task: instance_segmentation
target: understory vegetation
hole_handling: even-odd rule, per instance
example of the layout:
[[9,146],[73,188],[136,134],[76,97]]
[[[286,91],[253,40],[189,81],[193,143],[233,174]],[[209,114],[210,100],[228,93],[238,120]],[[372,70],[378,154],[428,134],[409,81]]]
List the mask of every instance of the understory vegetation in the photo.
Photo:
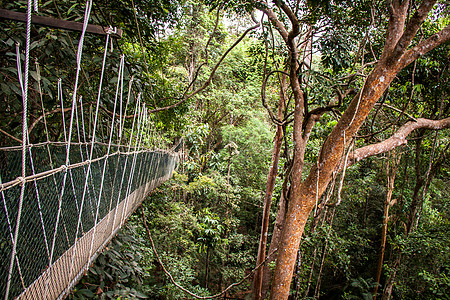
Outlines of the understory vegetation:
[[[286,248],[288,216],[300,207],[306,216],[298,234],[295,263],[288,285],[289,299],[450,299],[450,43],[449,1],[196,1],[111,0],[94,2],[91,23],[116,26],[124,30],[123,38],[115,40],[105,68],[110,70],[104,82],[116,83],[120,56],[124,53],[126,62],[124,81],[133,80],[149,110],[151,132],[145,139],[156,148],[170,149],[181,141],[180,162],[172,178],[154,190],[143,202],[70,293],[69,299],[193,299],[179,285],[199,296],[216,295],[234,283],[239,283],[218,297],[225,299],[285,299],[269,288],[283,258],[277,255]],[[44,124],[38,120],[41,103],[48,112],[59,107],[55,86],[59,78],[69,86],[73,82],[78,34],[37,26],[33,31],[32,58],[39,62],[41,87],[37,85],[37,71],[31,71],[30,139],[32,143],[45,141]],[[0,124],[3,131],[14,137],[20,137],[20,88],[16,81],[15,55],[9,48],[18,41],[24,42],[24,24],[1,20],[0,71]],[[430,2],[433,8],[427,11],[405,48],[412,49],[442,31],[442,41],[405,65],[388,68],[397,58],[388,59],[385,52],[394,11],[409,2],[408,8],[404,9],[405,33],[424,3]],[[82,82],[78,93],[84,97],[86,116],[92,108],[92,96],[96,90],[104,45],[104,37],[86,35]],[[85,3],[76,0],[62,1],[41,1],[40,15],[82,22]],[[265,236],[263,266],[258,266],[268,278],[262,277],[259,297],[253,294],[256,285],[253,281],[261,235]],[[103,122],[108,124],[115,91],[112,84],[102,92]],[[62,139],[63,124],[49,113],[47,121],[52,140]],[[23,11],[27,1],[19,0],[9,3],[1,2],[0,8]],[[383,143],[377,151],[359,152],[363,147],[389,141],[393,135],[399,142],[393,146]],[[432,124],[415,127],[403,138],[396,134],[411,124]],[[364,101],[372,96],[370,88],[380,94],[369,106]],[[300,30],[291,44],[288,32],[295,32],[295,19]],[[268,229],[261,231],[268,205]],[[269,190],[270,169],[274,170],[273,187]],[[335,165],[327,169],[328,157],[335,157]],[[7,146],[9,137],[1,136],[0,146]],[[389,81],[384,90],[376,90],[384,80]],[[383,67],[390,71],[373,79]],[[443,120],[439,128],[429,122]],[[296,190],[299,185],[309,198]],[[291,219],[303,219],[300,213]]]

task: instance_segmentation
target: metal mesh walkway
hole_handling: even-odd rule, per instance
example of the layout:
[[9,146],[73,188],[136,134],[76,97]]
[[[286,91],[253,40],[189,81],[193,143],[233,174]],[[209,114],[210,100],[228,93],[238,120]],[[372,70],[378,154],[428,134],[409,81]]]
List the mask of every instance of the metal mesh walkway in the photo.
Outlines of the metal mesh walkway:
[[[104,157],[106,146],[97,144],[94,148],[95,156],[91,164],[89,180],[83,206],[81,202],[88,165],[82,164],[75,168],[61,171],[35,181],[26,182],[15,260],[11,281],[9,295],[13,298],[20,295],[24,299],[55,299],[64,295],[87,269],[103,246],[110,240],[128,217],[151,190],[170,177],[177,163],[177,155],[171,152],[143,150],[127,153],[124,147],[115,146],[110,156]],[[0,256],[2,268],[0,270],[0,293],[5,295],[12,247],[12,237],[17,223],[18,207],[21,185],[17,184],[1,191],[2,211],[0,218]],[[10,182],[20,176],[21,164],[21,151],[14,149],[3,149],[0,153],[0,174],[3,182]],[[32,146],[27,163],[31,171],[33,159],[36,174],[44,173],[50,169],[47,145]],[[52,155],[52,163],[57,166],[65,163],[65,146],[50,144],[49,148]],[[73,146],[70,155],[72,165],[83,162],[84,145]],[[59,200],[63,178],[67,171],[65,191],[60,204]],[[51,264],[49,266],[51,247],[54,242],[55,247]],[[56,224],[59,205],[60,205],[60,221]],[[100,198],[101,178],[105,177]],[[106,173],[102,174],[106,163]]]
[[[154,188],[171,177],[172,173],[178,162],[177,148],[172,151],[150,149],[151,124],[146,106],[139,93],[132,93],[133,76],[127,84],[124,80],[125,58],[122,54],[117,71],[116,92],[112,111],[104,115],[99,113],[102,97],[102,88],[110,38],[114,31],[108,30],[106,38],[96,100],[95,111],[83,104],[82,98],[78,93],[78,81],[82,65],[83,42],[93,1],[87,0],[82,32],[78,43],[77,62],[73,90],[63,89],[61,78],[57,83],[57,102],[52,104],[57,107],[61,118],[59,122],[62,133],[57,135],[57,141],[50,141],[45,109],[42,100],[44,96],[39,88],[43,121],[45,130],[40,135],[40,140],[47,140],[39,144],[30,144],[28,121],[28,101],[30,58],[32,0],[28,0],[25,58],[20,54],[20,45],[16,44],[17,77],[22,93],[22,137],[20,146],[0,148],[0,294],[5,300],[17,298],[24,299],[56,299],[64,297],[92,263],[98,254],[125,222],[127,218]],[[89,112],[89,121],[84,117]],[[34,1],[36,10],[39,2]],[[54,119],[58,113],[51,113]],[[36,80],[40,88],[39,76]],[[25,65],[22,74],[22,61]]]

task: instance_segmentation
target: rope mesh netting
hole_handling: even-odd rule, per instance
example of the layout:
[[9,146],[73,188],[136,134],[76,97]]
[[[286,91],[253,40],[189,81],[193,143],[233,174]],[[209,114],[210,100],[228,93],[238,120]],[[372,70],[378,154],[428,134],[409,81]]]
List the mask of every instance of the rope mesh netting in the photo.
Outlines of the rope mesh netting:
[[[177,164],[180,145],[174,151],[150,150],[151,142],[149,136],[153,134],[147,108],[139,93],[132,93],[133,76],[127,85],[124,81],[125,59],[122,54],[118,68],[113,109],[110,113],[102,116],[98,109],[102,103],[103,81],[111,31],[107,32],[95,108],[83,103],[81,95],[77,95],[83,48],[83,41],[93,1],[87,0],[82,33],[78,44],[77,63],[73,88],[69,93],[63,88],[61,78],[57,84],[57,102],[52,104],[61,113],[60,134],[56,135],[55,141],[50,141],[44,105],[42,103],[42,118],[45,126],[39,140],[47,140],[41,144],[30,144],[28,121],[28,93],[32,0],[28,0],[25,54],[25,69],[23,74],[19,43],[16,44],[17,74],[22,93],[23,114],[21,146],[0,148],[0,294],[5,300],[17,298],[26,299],[57,299],[65,296],[93,262],[97,255],[121,227],[128,217],[152,190],[170,177]],[[127,122],[127,109],[131,112],[132,122]],[[69,94],[73,100],[63,100]],[[57,113],[51,113],[53,117],[57,117]],[[83,116],[89,114],[89,120]],[[41,100],[43,96],[39,88]]]
[[[60,171],[26,182],[17,243],[15,260],[11,275],[9,275],[14,233],[18,224],[19,210],[19,197],[21,193],[21,184],[1,188],[2,211],[0,215],[0,256],[2,268],[0,268],[0,293],[5,295],[7,287],[6,279],[10,277],[9,297],[13,298],[20,295],[27,299],[48,298],[53,300],[69,289],[92,262],[103,245],[109,241],[128,216],[151,190],[170,177],[177,163],[177,155],[167,151],[135,150],[129,153],[125,146],[111,146],[111,154],[105,156],[107,145],[96,143],[93,148],[93,157],[91,163],[75,165],[86,161],[88,147],[84,144],[72,145],[69,155],[71,165],[76,167],[64,168]],[[30,147],[27,156],[27,170],[35,174],[42,174],[56,166],[64,165],[66,160],[66,145],[51,143]],[[0,150],[0,172],[2,183],[11,182],[21,177],[21,150],[12,148]]]

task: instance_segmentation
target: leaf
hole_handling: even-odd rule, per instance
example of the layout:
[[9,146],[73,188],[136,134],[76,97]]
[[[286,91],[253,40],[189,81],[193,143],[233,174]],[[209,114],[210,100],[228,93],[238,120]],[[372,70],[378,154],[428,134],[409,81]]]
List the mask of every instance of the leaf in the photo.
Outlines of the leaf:
[[67,13],[68,16],[78,5],[78,3],[73,4],[68,10]]
[[149,297],[145,294],[141,292],[137,291],[136,291],[133,293],[135,297],[143,299],[145,299]]
[[94,297],[94,293],[91,291],[87,289],[82,289],[78,290],[78,292],[79,293],[84,296],[89,297]]
[[29,71],[29,73],[35,81],[39,81],[38,80],[37,72],[35,71]]

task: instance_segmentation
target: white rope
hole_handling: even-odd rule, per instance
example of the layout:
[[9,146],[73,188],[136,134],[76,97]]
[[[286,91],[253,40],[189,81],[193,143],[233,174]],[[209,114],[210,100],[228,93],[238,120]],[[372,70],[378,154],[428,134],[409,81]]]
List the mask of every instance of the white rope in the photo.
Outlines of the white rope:
[[[54,252],[56,241],[59,224],[62,214],[62,200],[64,195],[67,176],[69,168],[67,167],[70,163],[70,159],[69,155],[70,153],[70,143],[72,135],[73,122],[74,114],[74,106],[76,106],[76,100],[73,99],[72,104],[71,116],[70,121],[68,137],[69,142],[66,149],[66,157],[65,164],[62,168],[64,172],[63,178],[62,185],[58,201],[58,208],[53,238],[50,254],[49,267],[51,267],[53,260]],[[50,277],[48,277],[47,281],[44,295],[44,299],[46,299]],[[67,241],[69,245],[68,236],[64,221],[63,219],[63,223],[65,231]]]
[[[115,211],[113,221],[112,231],[114,231],[116,219],[117,219],[117,210],[119,206],[121,195],[123,185],[126,171],[128,164],[128,159],[129,155],[125,155],[125,161],[124,168],[122,174],[120,185],[118,190],[119,190],[117,201],[115,208]],[[131,148],[131,147],[133,136],[136,120],[136,113],[137,115],[140,108],[140,94],[139,94],[136,101],[135,110],[135,115],[134,113],[130,137],[128,147],[128,152]]]
[[[92,6],[92,0],[88,0],[86,3],[85,13],[83,25],[83,28],[78,46],[77,57],[77,68],[76,72],[74,88],[72,102],[72,108],[70,125],[69,138],[69,144],[67,148],[66,159],[66,166],[69,165],[69,157],[70,145],[72,130],[74,111],[74,105],[76,105],[77,94],[79,74],[81,69],[81,59],[82,55],[84,38],[89,19]],[[67,168],[64,172],[63,182],[59,199],[57,216],[56,221],[54,235],[51,250],[49,267],[51,266],[53,258],[55,245],[57,234],[62,205],[62,198],[64,194],[66,178],[67,178]],[[49,276],[47,281],[44,295],[44,299],[46,299],[50,277]],[[77,230],[79,226],[78,223]]]
[[[22,177],[26,177],[26,149],[28,130],[27,117],[28,110],[27,106],[29,65],[30,46],[31,34],[31,12],[32,14],[31,0],[28,0],[27,11],[26,39],[25,68],[24,82],[22,89],[23,113],[22,140]],[[10,288],[14,266],[14,262],[16,255],[17,244],[20,226],[21,216],[24,197],[26,183],[23,183],[21,187],[15,232],[14,237],[9,269],[5,296],[5,300],[8,300]],[[21,81],[22,70],[18,68],[19,81]],[[20,52],[17,58],[19,66],[20,64]]]
[[99,193],[97,203],[96,213],[95,218],[94,225],[94,229],[89,252],[89,257],[93,256],[92,255],[93,247],[96,234],[97,225],[101,200],[103,191],[105,175],[108,161],[108,157],[110,152],[111,145],[114,132],[115,123],[115,119],[117,104],[119,88],[120,83],[123,82],[124,57],[124,56],[122,54],[121,60],[119,66],[117,86],[116,90],[116,94],[114,103],[113,114],[110,131],[109,141],[107,149],[106,158],[104,161]]
[[[97,99],[96,110],[94,118],[94,123],[91,141],[91,147],[89,157],[89,161],[93,160],[92,159],[95,140],[95,136],[98,118],[98,114],[100,103],[101,94],[106,62],[108,45],[109,39],[111,35],[107,34],[104,53],[101,72],[98,92]],[[73,270],[75,255],[77,248],[77,239],[79,232],[81,221],[83,208],[84,206],[89,179],[91,171],[91,164],[88,164],[87,173],[85,179],[82,196],[80,210],[80,214],[79,212],[73,247],[73,252],[71,261],[70,274],[73,275]]]
[[[134,154],[132,163],[131,167],[131,171],[127,186],[127,188],[125,196],[126,200],[124,209],[122,213],[121,220],[119,227],[123,225],[126,214],[126,212],[128,208],[129,201],[129,197],[131,193],[131,186],[133,181],[135,170],[136,164],[137,154]],[[136,145],[137,149],[139,148],[141,140],[141,130],[144,112],[145,108],[145,104],[143,104],[143,105],[138,118],[136,141]]]
[[[75,106],[75,115],[77,123],[77,133],[79,144],[80,155],[81,161],[84,161],[83,150],[83,146],[81,143],[81,139],[79,122],[79,118],[77,106]],[[82,117],[83,112],[82,97],[79,98],[81,106],[81,117],[83,123],[83,115]],[[86,168],[87,167],[83,166],[83,172],[85,177],[87,176],[86,173]],[[81,222],[80,226],[83,233],[84,235],[83,223]],[[81,211],[79,207],[78,206],[78,201],[77,204],[77,209],[79,214]],[[83,130],[84,128],[84,123],[83,125]],[[91,196],[89,195],[88,195],[89,197]],[[89,194],[89,189],[88,192]],[[74,193],[75,195],[75,190]]]
[[[43,95],[41,85],[41,80],[39,64],[37,60],[35,62],[37,78],[39,92],[41,104],[43,119],[46,136],[46,142],[47,140],[46,147],[49,159],[51,169],[54,169],[54,167],[51,154],[49,145],[50,141],[48,127],[46,119],[45,109],[43,101]],[[56,191],[57,191],[57,185],[55,177],[53,175],[53,180]]]
[[[1,192],[6,218],[7,222],[11,240],[14,240],[14,237],[12,228],[9,216],[6,200],[6,198],[3,191]],[[24,283],[20,265],[17,255],[16,257],[16,261],[20,278],[21,280],[22,286],[25,290],[25,285]],[[2,184],[2,180],[0,175],[0,185]]]
[[[121,215],[120,220],[119,227],[121,227],[124,221],[125,216],[128,209],[129,201],[130,201],[129,197],[131,193],[131,188],[134,176],[136,163],[137,154],[134,154],[132,159],[130,171],[130,174],[128,178],[128,181],[125,194],[125,201],[124,208]],[[142,119],[144,108],[144,103],[140,108],[137,123],[136,133],[135,144],[137,148],[139,146],[141,127],[142,123]]]
[[[133,80],[133,75],[128,84],[128,92],[127,101],[125,106],[125,110],[123,113],[123,119],[122,116],[122,93],[121,91],[120,112],[119,127],[118,142],[119,146],[118,147],[118,152],[121,152],[120,147],[121,149],[120,143],[121,145],[121,138],[123,134],[124,124],[126,118],[128,105],[130,101],[131,91]],[[113,218],[112,231],[111,233],[114,232],[114,228],[117,212],[117,207],[120,200],[120,194],[123,181],[123,177],[126,170],[127,160],[128,156],[126,156],[124,168],[122,171],[122,177],[121,184],[118,190],[119,194],[116,205],[114,208],[115,210]],[[111,211],[113,207],[112,207],[114,200],[114,193],[111,193],[110,204],[108,211]],[[113,184],[113,188],[115,187],[117,175],[118,172],[115,172],[114,177]],[[117,157],[116,165],[118,165],[120,161],[120,153]],[[109,224],[110,218],[110,214],[108,214],[108,219],[107,223]],[[122,82],[122,88],[123,86],[123,80]]]
[[60,78],[58,79],[57,88],[57,98],[61,105],[62,123],[63,130],[65,143],[66,147],[66,152],[67,150],[67,137],[65,120],[64,109],[64,105],[62,87],[62,79]]
[[[34,181],[35,190],[37,199],[38,209],[39,215],[44,237],[45,245],[48,259],[50,257],[48,242],[47,235],[45,228],[45,224],[43,218],[40,196],[39,190],[37,185],[37,181]],[[29,153],[31,165],[32,174],[35,175],[35,172],[33,158],[31,148],[29,148]],[[29,136],[28,138],[28,144],[29,142]]]
[[[66,148],[66,156],[68,155],[70,150],[70,146],[67,137],[65,120],[64,109],[63,92],[62,85],[62,81],[63,80],[59,79],[57,85],[57,90],[58,100],[60,100],[61,104],[62,124],[64,135],[64,144]],[[67,229],[63,212],[61,210],[62,218],[62,222],[66,239],[67,244],[70,245]],[[55,181],[55,188],[57,193],[59,193],[59,190],[56,183],[56,178]],[[65,182],[66,178],[64,177],[67,175],[64,175],[63,188],[65,188]],[[66,161],[65,167],[66,166],[70,163]],[[68,171],[64,168],[63,169],[64,171]],[[73,111],[72,109],[72,113],[73,115]],[[72,108],[73,110],[73,105]]]
[[[81,116],[82,130],[84,143],[86,154],[86,158],[90,157],[89,156],[88,144],[87,141],[85,128],[84,121],[84,114],[83,109],[81,109]],[[91,183],[93,196],[92,198],[90,192],[91,194],[89,187],[87,190],[88,195],[87,195],[89,200],[91,209],[90,211],[92,216],[92,221],[94,218],[94,212],[92,208],[93,207],[91,199],[95,199],[96,197],[94,185],[92,180],[90,180],[90,185]],[[85,172],[84,176],[90,176],[92,179],[92,175],[90,167],[86,172],[85,168],[84,167]],[[80,97],[80,101],[81,107],[83,107],[82,97]],[[88,172],[90,172],[90,175],[87,175]],[[81,144],[80,146],[80,151],[81,149]],[[83,233],[83,229],[81,227],[82,231]],[[81,154],[83,153],[81,150]],[[84,158],[82,158],[83,160],[84,162]],[[82,226],[82,221],[81,224]]]
[[[71,182],[73,195],[74,197],[77,210],[78,213],[79,211],[79,205],[78,200],[76,195],[77,195],[75,188],[74,180],[73,179],[73,175],[70,169],[69,170],[69,174]],[[75,112],[75,116],[77,128],[77,133],[78,139],[79,141],[79,131],[78,112],[77,105],[75,105],[74,108]],[[83,161],[81,146],[80,147],[80,152],[81,160]]]

